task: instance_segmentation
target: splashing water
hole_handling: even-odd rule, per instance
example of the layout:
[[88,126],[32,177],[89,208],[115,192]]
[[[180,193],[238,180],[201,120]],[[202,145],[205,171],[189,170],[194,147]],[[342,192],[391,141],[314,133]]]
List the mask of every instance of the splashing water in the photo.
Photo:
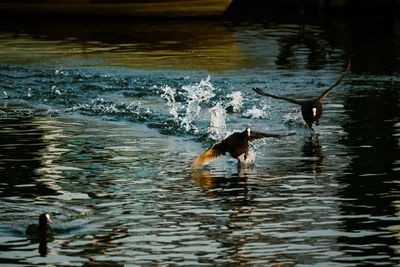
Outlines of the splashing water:
[[252,149],[249,149],[246,159],[245,159],[244,155],[246,154],[243,154],[238,157],[239,163],[240,165],[245,166],[253,165],[255,161],[256,154],[255,153]]
[[253,106],[252,109],[250,109],[244,112],[243,115],[243,116],[254,119],[262,119],[267,118],[268,112],[266,111],[266,107],[264,106],[260,109],[255,106]]
[[233,112],[239,112],[241,109],[243,105],[243,96],[242,92],[238,91],[235,91],[230,94],[226,95],[231,98],[231,100],[229,104],[230,107],[232,107]]
[[304,122],[302,118],[301,112],[299,110],[295,109],[284,115],[283,114],[284,122],[285,123],[289,123],[304,124]]
[[30,98],[32,97],[32,89],[30,88],[28,88],[27,93],[27,97]]
[[[183,93],[181,93],[185,99],[185,103],[181,103],[177,102],[175,97],[178,92],[169,86],[165,86],[161,95],[163,97],[167,100],[167,105],[170,111],[168,112],[174,117],[174,121],[187,131],[191,131],[198,132],[198,128],[193,122],[200,117],[201,107],[201,103],[207,103],[211,98],[215,96],[214,91],[213,93],[214,88],[211,82],[210,83],[211,78],[209,75],[206,80],[201,80],[198,84],[182,86]],[[180,113],[185,114],[180,117]]]
[[4,96],[5,99],[9,99],[10,97],[11,96],[7,93],[8,92],[4,90],[3,92]]
[[187,92],[189,100],[191,99],[196,100],[200,102],[206,102],[211,98],[215,96],[214,92],[214,88],[211,82],[210,83],[211,78],[209,75],[206,80],[201,80],[199,84],[195,85],[182,86],[182,90],[183,89]]
[[120,115],[128,114],[143,115],[151,113],[150,110],[145,110],[141,107],[141,103],[139,101],[138,103],[132,102],[128,105],[123,103],[122,104],[108,103],[102,99],[96,98],[98,99],[92,100],[92,104],[86,103],[76,105],[66,110],[69,111],[78,111],[76,110],[85,111],[91,111],[96,113],[105,114],[122,114]]
[[202,80],[199,84],[193,85],[183,86],[182,89],[186,91],[187,97],[186,113],[182,120],[181,125],[187,131],[193,130],[194,132],[198,132],[198,128],[193,123],[194,120],[198,118],[200,114],[201,108],[200,104],[204,102],[208,102],[209,99],[215,96],[213,92],[214,88],[210,81],[211,77],[209,75],[206,80]]
[[187,105],[186,108],[186,113],[181,122],[181,126],[187,131],[193,130],[194,132],[198,132],[198,128],[197,127],[193,122],[199,115],[201,110],[201,108],[199,104],[196,100],[189,100]]
[[174,120],[175,123],[179,123],[179,117],[178,112],[181,107],[181,103],[175,101],[175,98],[176,90],[175,90],[168,85],[163,88],[163,91],[164,93],[160,95],[165,98],[167,101],[167,105],[169,108],[169,113],[173,116]]
[[56,69],[54,72],[55,75],[65,75],[65,76],[70,74],[66,71],[64,71],[61,67],[60,69]]
[[227,133],[226,124],[225,119],[226,121],[226,112],[224,107],[221,102],[217,104],[217,105],[209,109],[210,115],[210,124],[207,131],[210,137],[211,138],[215,140],[221,140]]

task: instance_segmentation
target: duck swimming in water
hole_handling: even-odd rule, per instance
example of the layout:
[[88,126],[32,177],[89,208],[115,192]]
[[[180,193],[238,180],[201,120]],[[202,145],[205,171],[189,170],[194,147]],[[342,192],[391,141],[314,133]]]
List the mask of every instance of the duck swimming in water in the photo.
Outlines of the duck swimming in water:
[[308,127],[313,130],[312,126],[314,122],[317,126],[318,124],[323,112],[323,108],[322,103],[325,98],[331,91],[335,87],[342,81],[345,76],[350,70],[351,66],[351,62],[349,61],[346,71],[342,74],[336,82],[322,93],[321,95],[316,98],[308,100],[298,100],[282,96],[273,95],[265,92],[259,88],[252,88],[258,94],[272,98],[284,100],[294,104],[301,105],[301,110],[302,116]]
[[39,224],[30,224],[27,228],[25,234],[31,236],[43,236],[49,233],[51,229],[50,225],[52,222],[50,215],[48,213],[44,213],[39,216]]
[[228,152],[232,158],[239,160],[239,157],[244,154],[244,160],[247,159],[249,148],[247,143],[257,139],[272,137],[278,138],[295,134],[296,133],[289,133],[284,135],[276,134],[271,134],[259,132],[251,131],[250,128],[246,128],[243,132],[237,132],[230,135],[226,138],[220,142],[213,145],[195,159],[191,166],[192,168],[196,168],[208,163],[213,160],[219,156],[224,155]]

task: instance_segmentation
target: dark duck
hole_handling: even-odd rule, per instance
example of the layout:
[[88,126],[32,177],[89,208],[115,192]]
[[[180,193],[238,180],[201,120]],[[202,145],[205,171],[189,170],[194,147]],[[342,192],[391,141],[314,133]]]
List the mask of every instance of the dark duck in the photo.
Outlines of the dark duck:
[[45,236],[51,232],[51,228],[50,225],[52,222],[50,215],[48,213],[44,213],[39,216],[39,223],[37,224],[30,224],[27,228],[25,233],[30,236],[33,237],[41,237]]
[[240,162],[240,156],[244,155],[244,161],[246,161],[248,154],[249,148],[248,143],[257,139],[272,137],[280,138],[286,136],[292,135],[295,133],[290,133],[282,135],[278,134],[271,134],[259,132],[251,131],[250,128],[246,128],[243,132],[237,132],[230,135],[226,138],[220,142],[213,145],[195,159],[191,166],[192,168],[196,168],[208,163],[218,157],[227,153],[229,153],[231,157],[236,159]]
[[314,122],[317,126],[319,124],[319,120],[323,113],[323,109],[322,102],[331,91],[339,84],[350,70],[351,66],[351,62],[349,60],[348,65],[346,70],[333,85],[321,93],[321,95],[316,98],[307,100],[299,100],[286,97],[282,96],[273,95],[265,92],[259,88],[252,88],[256,93],[261,95],[273,98],[287,101],[291,103],[296,104],[301,106],[301,110],[302,116],[305,122],[309,128],[313,130],[312,126]]

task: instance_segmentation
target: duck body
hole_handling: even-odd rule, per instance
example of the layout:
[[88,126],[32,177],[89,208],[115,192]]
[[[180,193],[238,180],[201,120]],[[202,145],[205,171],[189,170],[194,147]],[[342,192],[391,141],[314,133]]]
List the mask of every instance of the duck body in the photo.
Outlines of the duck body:
[[323,113],[323,107],[322,102],[318,100],[320,99],[314,99],[316,100],[304,101],[301,105],[301,113],[304,120],[307,125],[311,130],[314,123],[317,125],[319,124],[319,120],[321,117]]
[[27,230],[26,228],[25,234],[31,237],[37,237],[44,236],[50,233],[51,231],[50,223],[52,222],[49,214],[45,213],[44,213],[39,216],[39,224],[32,224],[28,225]]
[[191,166],[194,168],[204,165],[218,157],[224,155],[228,152],[231,157],[238,160],[240,156],[244,154],[244,161],[246,160],[248,155],[249,147],[248,142],[258,139],[272,137],[281,137],[295,134],[294,133],[284,134],[286,135],[273,134],[251,131],[250,128],[246,128],[243,132],[237,132],[230,135],[226,138],[220,142],[213,145],[195,159]]
[[224,155],[227,151],[229,153],[231,157],[236,159],[241,155],[248,152],[248,142],[250,134],[247,133],[247,131],[243,131],[245,132],[234,133],[219,143],[216,144],[212,147],[221,151]]

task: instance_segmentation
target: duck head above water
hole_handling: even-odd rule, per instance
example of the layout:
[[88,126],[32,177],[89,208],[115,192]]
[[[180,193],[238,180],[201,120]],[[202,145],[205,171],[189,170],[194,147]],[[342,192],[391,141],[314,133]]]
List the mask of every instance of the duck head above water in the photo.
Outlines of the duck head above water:
[[43,227],[47,226],[52,223],[51,217],[50,214],[46,213],[42,213],[39,217],[39,227]]
[[39,223],[37,224],[31,224],[27,227],[26,232],[27,235],[36,235],[43,234],[47,232],[51,229],[50,225],[52,222],[50,214],[46,213],[42,213],[39,217]]

